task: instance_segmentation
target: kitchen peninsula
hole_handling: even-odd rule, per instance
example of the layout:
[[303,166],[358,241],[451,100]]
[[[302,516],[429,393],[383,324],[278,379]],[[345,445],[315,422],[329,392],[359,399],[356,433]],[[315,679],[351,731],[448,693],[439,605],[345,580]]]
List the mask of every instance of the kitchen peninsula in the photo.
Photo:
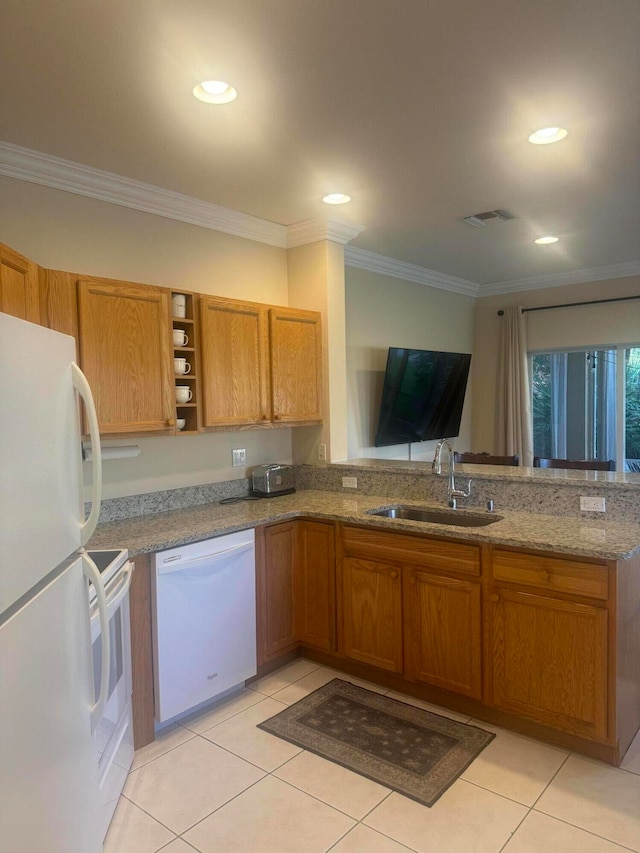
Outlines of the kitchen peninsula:
[[[640,530],[638,524],[640,477],[622,475],[528,478],[524,469],[463,472],[473,478],[473,512],[481,512],[485,495],[491,492],[499,521],[476,529],[372,516],[370,511],[398,503],[443,508],[442,490],[446,481],[413,464],[381,463],[297,467],[298,493],[270,499],[221,505],[208,494],[208,503],[101,523],[90,545],[94,547],[127,546],[137,562],[132,600],[137,746],[154,738],[148,555],[155,551],[249,527],[256,529],[258,671],[262,674],[300,652],[321,663],[618,765],[640,725]],[[607,518],[575,511],[577,495],[607,493]],[[358,477],[358,490],[343,489],[337,484],[345,474]],[[234,480],[237,497],[245,484]],[[219,484],[221,498],[229,484]],[[529,501],[521,494],[527,483]],[[153,506],[164,505],[154,495]]]

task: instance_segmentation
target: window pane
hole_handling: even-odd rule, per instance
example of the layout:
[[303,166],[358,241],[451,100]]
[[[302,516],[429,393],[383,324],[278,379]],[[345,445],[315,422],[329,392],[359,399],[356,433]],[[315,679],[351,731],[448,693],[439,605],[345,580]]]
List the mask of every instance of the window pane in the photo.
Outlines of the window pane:
[[625,351],[625,470],[640,472],[640,348],[630,348]]
[[534,456],[580,460],[607,460],[616,458],[616,350],[592,350],[532,354],[532,399]]

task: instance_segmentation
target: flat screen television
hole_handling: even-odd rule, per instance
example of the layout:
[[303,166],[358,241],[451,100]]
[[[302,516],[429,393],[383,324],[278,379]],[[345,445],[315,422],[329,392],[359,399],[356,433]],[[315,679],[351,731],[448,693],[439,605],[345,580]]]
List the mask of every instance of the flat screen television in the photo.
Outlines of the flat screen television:
[[404,348],[390,347],[388,353],[378,425],[374,443],[376,447],[453,437],[459,435],[461,418],[471,359],[471,354],[420,350]]

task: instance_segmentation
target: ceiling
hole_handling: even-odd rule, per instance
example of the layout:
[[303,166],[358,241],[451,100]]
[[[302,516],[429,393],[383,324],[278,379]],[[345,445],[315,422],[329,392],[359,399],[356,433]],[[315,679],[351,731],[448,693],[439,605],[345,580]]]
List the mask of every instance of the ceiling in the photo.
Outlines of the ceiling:
[[[482,285],[634,263],[640,260],[640,2],[632,0],[195,0],[2,0],[3,47],[0,56],[0,140],[147,183],[284,225],[332,214],[365,226],[350,246]],[[236,102],[223,106],[204,105],[192,96],[193,86],[205,79],[227,79],[239,92]],[[555,145],[533,146],[526,139],[534,129],[552,125],[568,128],[568,138]],[[517,218],[476,228],[463,222],[464,216],[498,208],[508,209]],[[320,197],[337,189],[353,196],[351,204],[329,210]],[[561,237],[555,246],[534,246],[533,238],[549,233]]]

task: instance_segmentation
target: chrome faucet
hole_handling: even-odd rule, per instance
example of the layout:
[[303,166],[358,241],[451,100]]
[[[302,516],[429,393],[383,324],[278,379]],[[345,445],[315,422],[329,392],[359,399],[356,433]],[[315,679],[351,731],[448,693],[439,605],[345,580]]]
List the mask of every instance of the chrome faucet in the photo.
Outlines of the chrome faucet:
[[454,509],[456,508],[457,498],[470,496],[471,483],[471,479],[467,480],[466,490],[462,489],[457,489],[455,485],[455,460],[454,451],[450,442],[446,439],[441,439],[436,446],[432,468],[433,473],[437,475],[442,475],[442,463],[441,459],[443,446],[446,447],[449,453],[448,483],[447,488],[447,498],[448,506]]

